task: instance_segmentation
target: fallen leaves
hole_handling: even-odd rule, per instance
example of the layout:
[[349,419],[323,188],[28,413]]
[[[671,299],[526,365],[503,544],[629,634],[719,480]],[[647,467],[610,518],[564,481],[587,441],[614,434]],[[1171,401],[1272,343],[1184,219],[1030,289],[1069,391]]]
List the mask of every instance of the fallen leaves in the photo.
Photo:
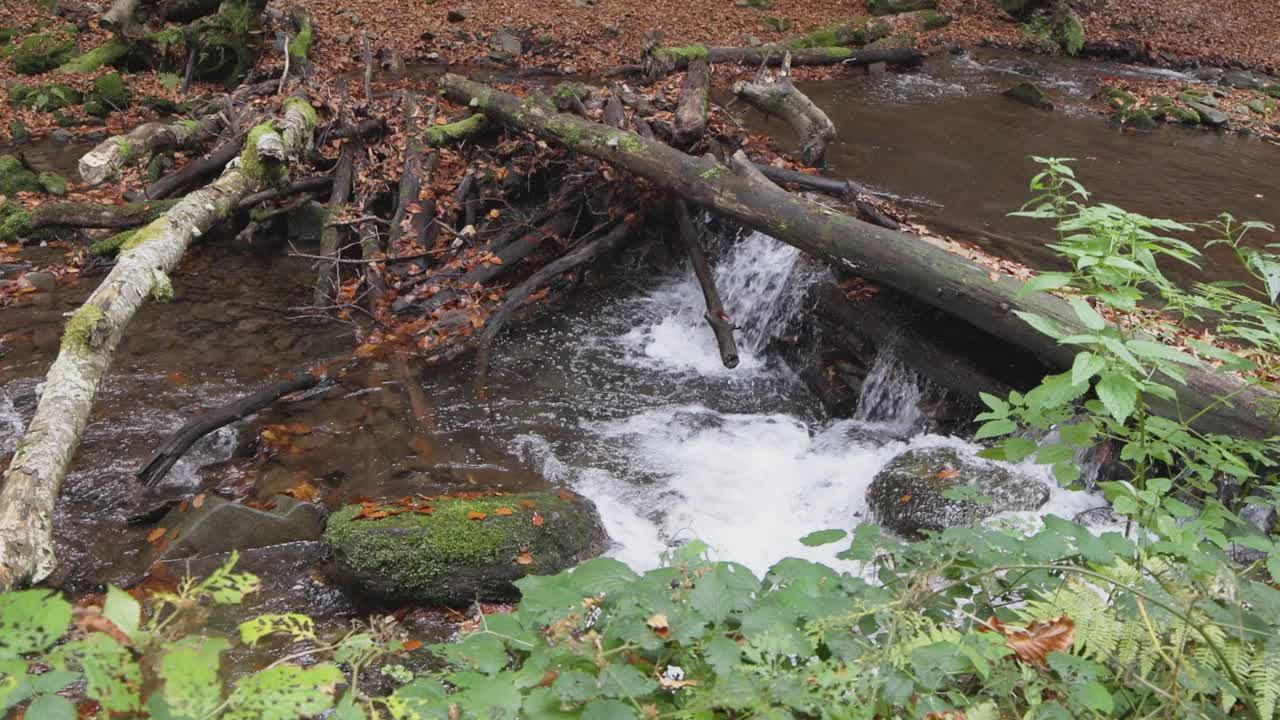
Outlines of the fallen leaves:
[[516,556],[516,563],[520,565],[530,565],[534,563],[534,558],[529,552],[522,552]]
[[543,517],[538,513],[534,512],[531,520],[532,524],[536,527],[542,527],[544,523]]
[[148,543],[155,544],[159,542],[165,535],[167,531],[167,528],[161,527],[157,527],[148,532],[146,539]]
[[670,632],[669,620],[667,615],[663,613],[658,613],[649,617],[646,621],[646,625],[660,637],[667,638]]
[[477,511],[470,511],[467,515],[468,519],[478,521],[486,519],[488,516],[488,514],[483,512]]

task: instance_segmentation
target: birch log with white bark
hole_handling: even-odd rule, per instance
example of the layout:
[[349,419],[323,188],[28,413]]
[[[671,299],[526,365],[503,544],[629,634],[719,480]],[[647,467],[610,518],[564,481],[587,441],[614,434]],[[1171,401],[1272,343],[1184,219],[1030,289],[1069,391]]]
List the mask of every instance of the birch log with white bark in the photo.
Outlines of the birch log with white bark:
[[122,250],[116,265],[84,304],[68,320],[59,352],[44,382],[34,417],[16,448],[0,491],[0,592],[47,577],[55,565],[52,524],[56,499],[92,410],[95,393],[132,318],[148,298],[164,299],[173,293],[168,276],[191,243],[233,212],[240,200],[270,181],[278,181],[283,174],[277,160],[258,156],[257,148],[278,142],[294,156],[308,144],[315,126],[315,112],[304,98],[288,100],[283,119],[254,129],[238,164],[232,164],[215,182],[184,197],[173,208],[139,231]]
[[82,180],[90,186],[98,185],[113,177],[125,166],[143,163],[153,154],[170,149],[191,147],[208,140],[218,131],[222,121],[218,115],[211,115],[200,121],[184,120],[168,124],[152,122],[141,124],[125,135],[108,138],[81,157],[77,166]]

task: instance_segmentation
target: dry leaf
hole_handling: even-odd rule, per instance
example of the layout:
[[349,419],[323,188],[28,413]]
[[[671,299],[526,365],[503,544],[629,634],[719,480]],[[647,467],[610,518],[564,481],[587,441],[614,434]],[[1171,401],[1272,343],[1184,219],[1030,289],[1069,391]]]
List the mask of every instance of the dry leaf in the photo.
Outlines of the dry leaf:
[[486,518],[487,514],[483,512],[472,511],[469,512],[467,517],[472,520],[482,520]]
[[[989,629],[1002,634],[1007,638],[1007,644],[1023,662],[1042,667],[1047,664],[1047,656],[1053,652],[1068,652],[1073,646],[1075,629],[1073,620],[1064,615],[1052,619],[1033,622],[1024,629],[1015,629],[1006,625],[996,617],[992,617],[988,622]],[[989,630],[985,626],[982,631]]]
[[532,524],[537,527],[543,527],[544,521],[542,517],[539,513],[535,512],[532,517]]
[[159,542],[160,539],[164,537],[165,533],[167,532],[167,528],[161,527],[152,529],[147,535],[146,538],[148,542],[153,544]]
[[511,515],[515,512],[512,508],[508,507],[499,507],[494,510],[495,515],[507,516]]
[[423,646],[423,643],[420,641],[415,639],[411,639],[403,642],[403,651],[410,652],[419,648]]
[[197,509],[203,506],[203,505],[207,496],[203,493],[195,495],[191,502],[192,507]]
[[524,565],[529,565],[533,564],[534,560],[533,556],[529,552],[524,552],[519,554],[516,558],[517,564]]
[[948,480],[959,476],[960,470],[948,467],[940,470],[935,474],[938,479]]
[[669,634],[670,629],[668,617],[664,613],[659,613],[652,616],[646,620],[646,625],[652,629],[659,637],[666,638]]

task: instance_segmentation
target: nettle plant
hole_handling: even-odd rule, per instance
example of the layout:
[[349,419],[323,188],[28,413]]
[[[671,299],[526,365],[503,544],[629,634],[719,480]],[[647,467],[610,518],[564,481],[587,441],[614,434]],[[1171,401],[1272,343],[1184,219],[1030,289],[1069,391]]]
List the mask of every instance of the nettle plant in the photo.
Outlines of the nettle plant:
[[[660,568],[641,574],[612,559],[596,559],[554,576],[526,577],[517,583],[523,598],[515,612],[485,615],[459,641],[416,649],[436,657],[416,674],[397,662],[414,646],[381,621],[326,640],[303,615],[265,616],[242,624],[240,644],[272,635],[288,636],[289,652],[270,666],[236,679],[223,679],[219,659],[232,642],[203,636],[191,618],[205,603],[236,602],[256,583],[230,569],[155,598],[149,613],[120,591],[108,592],[98,622],[71,624],[71,606],[42,590],[0,596],[0,704],[31,702],[26,717],[71,718],[75,708],[58,692],[96,699],[104,717],[333,719],[583,718],[587,720],[789,718],[952,720],[1124,718],[1273,720],[1280,716],[1280,545],[1217,499],[1216,483],[1229,479],[1245,488],[1248,503],[1274,508],[1280,499],[1259,472],[1277,455],[1274,440],[1248,440],[1209,434],[1151,411],[1152,402],[1177,400],[1181,368],[1210,360],[1264,382],[1273,371],[1280,269],[1275,257],[1241,243],[1243,234],[1262,227],[1222,218],[1212,225],[1258,282],[1206,284],[1180,291],[1158,271],[1156,257],[1194,262],[1196,249],[1167,235],[1190,227],[1092,205],[1063,160],[1047,160],[1032,186],[1042,193],[1025,213],[1059,222],[1058,249],[1074,269],[1037,277],[1028,290],[1066,293],[1086,333],[1068,335],[1049,319],[1026,316],[1035,327],[1081,349],[1072,368],[1026,393],[988,400],[979,436],[1000,439],[988,456],[1049,464],[1064,483],[1076,482],[1074,451],[1105,440],[1118,443],[1130,478],[1103,485],[1124,525],[1105,532],[1051,516],[1034,532],[1010,526],[957,527],[915,542],[889,536],[873,525],[814,533],[801,540],[808,545],[849,544],[838,554],[845,571],[799,559],[783,559],[759,578],[741,564],[709,560],[707,546],[697,542],[669,552]],[[1186,339],[1186,351],[1144,336],[1156,314],[1141,309],[1154,298],[1163,302],[1162,311],[1214,327],[1218,343]],[[358,681],[379,672],[396,686],[376,693]]]

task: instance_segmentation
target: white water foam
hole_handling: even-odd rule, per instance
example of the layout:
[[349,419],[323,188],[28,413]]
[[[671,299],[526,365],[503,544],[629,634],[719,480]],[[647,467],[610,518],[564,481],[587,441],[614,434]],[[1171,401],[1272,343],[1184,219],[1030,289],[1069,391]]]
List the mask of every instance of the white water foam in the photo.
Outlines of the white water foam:
[[[972,457],[982,448],[959,438],[909,433],[920,419],[919,403],[923,382],[888,351],[877,360],[856,419],[816,422],[783,413],[725,411],[733,394],[756,391],[757,386],[729,379],[782,377],[786,370],[766,364],[765,348],[799,308],[808,283],[795,250],[765,235],[753,234],[738,242],[717,265],[715,278],[738,327],[742,364],[735,370],[724,369],[705,321],[700,290],[691,276],[665,283],[638,302],[643,318],[638,328],[612,339],[626,365],[677,377],[685,393],[618,418],[582,422],[591,450],[555,445],[537,434],[517,437],[515,450],[552,482],[572,486],[595,502],[614,545],[611,555],[638,569],[653,568],[669,546],[696,538],[708,543],[718,558],[739,561],[759,574],[784,557],[808,558],[853,571],[853,564],[835,560],[840,543],[811,549],[798,541],[808,533],[829,528],[851,529],[870,519],[865,494],[876,473],[892,458],[911,449],[946,446]],[[1038,513],[1024,514],[1017,520],[1031,522],[1048,511],[1067,518],[1100,504],[1093,496],[1058,489],[1043,468],[1029,465],[1017,469],[1044,478],[1055,488],[1049,504]]]

